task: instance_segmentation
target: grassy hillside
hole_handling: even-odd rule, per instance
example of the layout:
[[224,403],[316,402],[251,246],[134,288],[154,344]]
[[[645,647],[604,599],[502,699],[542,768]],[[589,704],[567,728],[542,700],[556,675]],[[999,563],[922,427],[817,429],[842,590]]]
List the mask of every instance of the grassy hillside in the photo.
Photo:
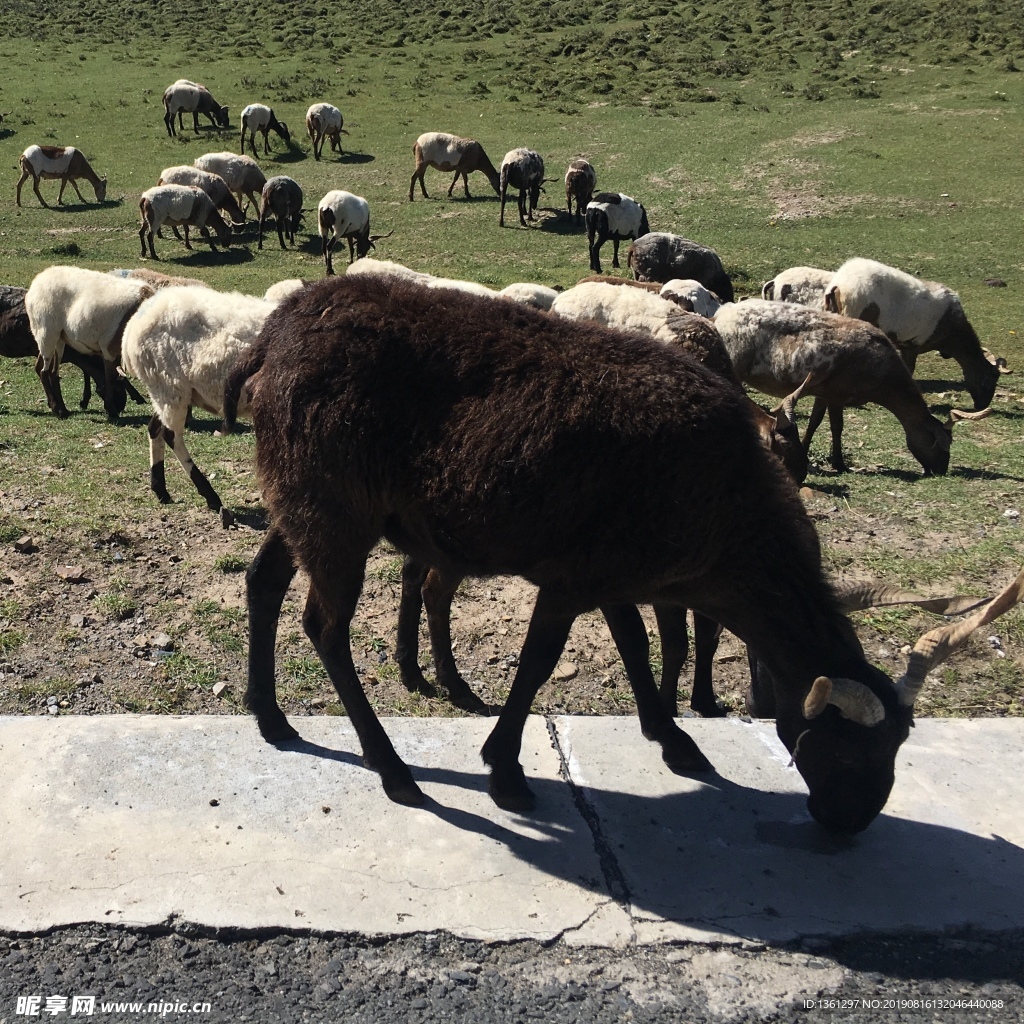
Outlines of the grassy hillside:
[[[818,433],[810,482],[824,503],[814,509],[832,565],[913,585],[993,587],[1024,558],[1020,521],[1024,488],[1022,377],[1024,370],[1024,196],[1020,188],[1024,130],[1024,53],[1017,3],[701,3],[571,4],[562,0],[518,0],[514,3],[210,4],[201,23],[177,4],[151,2],[13,3],[5,4],[0,110],[8,114],[0,133],[0,282],[25,286],[42,267],[65,262],[102,270],[138,264],[138,197],[164,167],[238,145],[238,110],[251,101],[269,102],[294,131],[292,148],[277,141],[263,168],[299,180],[310,209],[329,188],[345,188],[368,197],[375,232],[395,231],[377,253],[421,269],[500,286],[521,279],[568,286],[588,272],[585,235],[563,211],[561,183],[550,183],[536,227],[498,229],[498,203],[482,175],[471,178],[472,201],[445,199],[449,176],[428,171],[429,201],[408,202],[412,141],[424,130],[448,130],[480,139],[496,165],[507,150],[523,144],[540,151],[554,177],[578,154],[593,160],[601,186],[641,198],[653,229],[680,233],[718,249],[741,294],[752,294],[779,269],[799,263],[833,268],[853,254],[873,257],[956,288],[984,343],[1018,371],[1003,380],[991,419],[958,426],[949,477],[922,480],[894,418],[879,409],[851,412],[846,447],[857,472],[839,478],[824,461],[829,435]],[[49,535],[88,551],[118,521],[126,528],[152,517],[142,411],[113,427],[96,407],[61,424],[48,416],[29,360],[0,363],[0,537],[6,549],[21,532]],[[256,294],[285,277],[323,274],[312,216],[298,249],[281,252],[275,237],[259,252],[251,225],[228,254],[186,253],[170,236],[157,244],[161,268]],[[109,182],[107,202],[79,204],[69,188],[64,209],[42,209],[26,183],[21,210],[14,206],[17,155],[32,143],[77,145]],[[232,130],[166,136],[160,100],[164,86],[182,75],[204,82],[231,111]],[[208,429],[189,434],[188,444],[230,504],[252,501],[251,434],[220,440]],[[322,99],[341,107],[349,130],[344,158],[313,161],[302,123],[306,106]],[[938,416],[968,401],[955,366],[929,355],[918,364],[923,391]],[[1018,652],[990,672],[1008,690],[990,706],[1020,710],[1022,617],[1019,612],[1005,628]],[[894,612],[875,621],[902,643],[909,636],[908,613]],[[169,467],[170,490],[192,507],[201,502]],[[77,378],[65,372],[65,394],[73,408]],[[55,202],[57,184],[43,182],[43,194]],[[13,619],[43,614],[29,603]]]

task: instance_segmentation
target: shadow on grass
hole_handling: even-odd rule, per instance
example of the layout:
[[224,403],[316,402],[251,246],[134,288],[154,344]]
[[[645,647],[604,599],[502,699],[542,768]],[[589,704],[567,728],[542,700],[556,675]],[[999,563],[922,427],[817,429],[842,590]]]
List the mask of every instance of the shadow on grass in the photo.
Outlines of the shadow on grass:
[[578,235],[586,237],[585,223],[582,218],[575,218],[566,211],[547,207],[538,207],[537,211],[553,215],[541,219],[539,225],[540,231],[562,235]]

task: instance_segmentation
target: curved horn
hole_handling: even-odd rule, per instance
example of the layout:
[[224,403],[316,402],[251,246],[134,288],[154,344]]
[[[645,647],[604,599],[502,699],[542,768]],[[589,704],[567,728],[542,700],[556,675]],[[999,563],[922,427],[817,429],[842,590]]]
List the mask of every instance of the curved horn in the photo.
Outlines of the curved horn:
[[900,703],[907,707],[912,707],[928,673],[951,656],[957,649],[963,645],[974,631],[1005,613],[1024,599],[1024,566],[1016,578],[999,594],[971,617],[958,623],[938,628],[927,633],[917,642],[909,658],[906,672],[897,683],[897,690]]
[[795,405],[802,395],[805,388],[812,382],[813,372],[809,372],[798,388],[784,399],[771,413],[777,417],[777,429],[781,432],[785,431],[791,425],[795,423]]
[[369,241],[373,242],[387,238],[394,234],[394,229],[386,234],[380,235],[369,235]]
[[892,586],[872,583],[842,583],[834,588],[843,610],[847,612],[864,610],[869,608],[913,604],[927,611],[946,616],[964,614],[989,601],[988,597],[981,598],[957,596],[924,597]]
[[975,421],[986,418],[993,412],[990,406],[978,411],[970,412],[953,408],[950,411],[948,420],[946,426],[951,427],[957,422],[962,420]]
[[803,706],[804,718],[812,719],[821,714],[829,703],[836,706],[844,717],[858,724],[868,727],[876,725],[884,719],[885,715],[884,707],[878,697],[864,684],[853,680],[838,678],[833,680],[821,675],[814,682]]

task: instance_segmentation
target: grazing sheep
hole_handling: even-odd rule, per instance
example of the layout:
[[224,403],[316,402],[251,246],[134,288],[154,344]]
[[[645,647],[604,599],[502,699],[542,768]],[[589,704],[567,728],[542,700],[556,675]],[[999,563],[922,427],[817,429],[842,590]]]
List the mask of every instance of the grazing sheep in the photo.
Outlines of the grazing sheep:
[[192,186],[164,185],[145,190],[140,199],[140,212],[141,224],[139,232],[141,248],[141,256],[145,259],[147,240],[151,259],[157,260],[154,245],[154,234],[164,223],[184,227],[184,245],[187,250],[192,250],[189,234],[189,226],[197,227],[214,252],[218,251],[208,228],[213,228],[221,245],[229,247],[232,237],[231,228],[221,217],[209,196],[201,189]]
[[517,282],[503,288],[496,294],[511,300],[529,305],[542,310],[549,310],[559,292],[552,288],[542,285],[524,282]]
[[[26,289],[12,286],[0,286],[0,356],[13,358],[24,357],[37,357],[39,350],[31,330],[24,300]],[[73,363],[83,371],[83,392],[79,407],[84,410],[89,406],[92,390],[92,380],[96,383],[97,392],[102,398],[105,391],[104,370],[102,360],[97,356],[86,355],[67,345],[61,357],[61,362]]]
[[816,309],[823,309],[825,291],[833,276],[833,272],[811,267],[799,266],[782,271],[762,286],[761,297],[767,300],[786,301]]
[[662,297],[674,302],[683,308],[708,318],[712,318],[723,303],[718,296],[706,288],[699,282],[692,279],[674,279],[661,286],[659,293]]
[[306,286],[309,282],[302,279],[285,279],[270,286],[263,295],[263,299],[269,302],[278,303],[282,301],[290,295]]
[[220,175],[202,170],[197,167],[186,165],[179,165],[166,168],[161,172],[157,185],[176,185],[198,187],[208,195],[216,207],[227,215],[233,224],[242,224],[245,220],[245,215],[227,183]]
[[524,148],[517,148],[507,153],[503,159],[499,175],[499,192],[501,201],[499,221],[499,226],[504,226],[504,210],[509,187],[518,190],[517,203],[521,226],[527,226],[527,219],[534,220],[533,213],[537,206],[542,185],[544,181],[544,161],[537,152]]
[[665,283],[674,279],[695,279],[726,302],[735,300],[732,283],[723,266],[719,255],[713,250],[677,235],[655,231],[632,243],[628,253],[627,263],[637,280]]
[[825,293],[825,309],[862,320],[880,328],[896,346],[912,374],[918,357],[923,352],[938,351],[942,358],[954,358],[963,369],[965,385],[972,397],[976,409],[983,409],[991,403],[1002,367],[986,358],[976,333],[967,319],[957,294],[941,284],[924,281],[876,261],[857,258],[845,262],[830,280]]
[[255,145],[255,136],[257,132],[263,135],[265,156],[270,153],[268,134],[273,129],[286,144],[290,144],[290,133],[286,124],[276,118],[272,108],[263,104],[254,103],[246,106],[241,112],[240,153],[244,153],[244,148],[247,130],[250,137],[250,143],[254,158],[257,157]]
[[566,200],[569,214],[573,214],[573,200],[576,204],[575,217],[582,217],[584,211],[593,198],[597,182],[596,171],[588,161],[582,158],[577,158],[570,163],[565,175]]
[[374,242],[391,235],[370,235],[370,214],[369,205],[365,199],[343,190],[332,190],[323,197],[318,206],[318,223],[327,275],[333,275],[332,252],[340,237],[347,239],[350,251],[350,265],[356,257],[361,258],[375,247]]
[[40,179],[60,179],[61,184],[58,196],[58,205],[63,205],[62,200],[65,187],[70,182],[81,202],[86,203],[75,180],[83,177],[90,182],[94,189],[97,202],[101,203],[105,201],[107,181],[97,176],[82,153],[76,147],[28,146],[18,159],[22,174],[16,186],[16,205],[21,207],[21,189],[25,181],[31,176],[33,181],[33,189],[43,208],[48,206],[38,188]]
[[153,294],[153,290],[143,282],[70,266],[52,266],[36,274],[25,295],[25,307],[38,350],[35,368],[44,390],[49,408],[60,419],[68,416],[61,392],[58,368],[67,345],[84,354],[100,356],[103,363],[105,385],[103,397],[104,407],[110,420],[116,420],[126,404],[126,389],[119,381],[117,368],[120,357],[122,335],[126,324],[145,299]]
[[767,394],[784,395],[804,381],[804,391],[816,398],[804,439],[805,450],[827,409],[832,429],[831,464],[840,472],[846,468],[841,446],[844,407],[875,403],[889,409],[902,423],[910,451],[928,474],[946,474],[950,457],[951,431],[931,415],[919,390],[895,348],[880,330],[860,321],[788,303],[754,299],[722,306],[713,319],[741,380]]
[[209,153],[199,157],[194,162],[194,166],[200,169],[219,176],[227,183],[229,190],[238,198],[240,205],[243,197],[247,197],[254,208],[258,209],[260,202],[259,198],[266,183],[266,177],[256,161],[247,156],[224,151],[217,153]]
[[611,239],[613,243],[613,267],[619,267],[618,254],[619,242],[624,239],[634,239],[646,235],[650,232],[646,211],[640,203],[622,193],[601,192],[596,194],[586,208],[585,220],[587,228],[591,270],[596,274],[602,274],[599,255],[604,242]]
[[459,176],[463,179],[466,198],[471,198],[468,188],[468,174],[477,171],[484,173],[496,193],[500,192],[499,174],[487,156],[481,144],[475,140],[439,132],[429,132],[420,135],[413,146],[415,169],[410,182],[409,201],[413,201],[414,186],[418,178],[423,197],[428,198],[424,182],[425,170],[429,167],[448,172],[454,171],[454,176],[448,191],[449,199]]
[[387,737],[360,685],[347,636],[364,578],[367,556],[382,536],[414,558],[452,575],[521,574],[540,588],[509,698],[482,752],[494,802],[510,811],[528,811],[535,803],[519,761],[522,733],[534,697],[555,666],[577,615],[601,608],[633,684],[643,733],[661,744],[664,761],[677,772],[706,769],[709,763],[661,705],[650,669],[646,629],[635,605],[652,602],[699,608],[747,641],[770,671],[778,707],[776,730],[809,788],[808,810],[827,830],[861,832],[884,807],[893,784],[897,751],[910,732],[915,699],[927,673],[949,650],[917,660],[898,686],[869,663],[822,570],[819,540],[791,481],[763,449],[738,389],[672,348],[629,334],[517,307],[496,318],[492,301],[466,295],[440,297],[414,284],[365,276],[317,282],[286,301],[268,318],[258,342],[233,371],[229,387],[250,392],[258,472],[272,525],[247,575],[250,645],[247,702],[266,741],[278,742],[296,736],[275,699],[274,647],[281,604],[299,565],[310,579],[303,624],[357,732],[366,765],[379,773],[387,796],[400,803],[422,805],[425,796]]
[[340,135],[349,133],[343,126],[343,116],[339,109],[327,103],[316,103],[309,107],[306,114],[306,127],[312,142],[314,157],[318,162],[321,157],[324,140],[329,139],[332,150],[337,152],[339,156],[343,155]]
[[[162,290],[144,303],[125,329],[121,353],[126,370],[146,383],[154,411],[148,430],[150,441],[150,486],[161,503],[172,501],[165,483],[164,461],[165,445],[170,444],[180,464],[212,511],[222,512],[222,501],[200,469],[194,464],[183,440],[189,405],[197,405],[211,413],[223,414],[225,381],[234,362],[252,345],[274,303],[238,293],[222,293],[206,288],[187,287]],[[235,412],[244,412],[247,406],[244,399]]]
[[295,233],[299,226],[302,214],[303,191],[296,181],[289,176],[279,175],[268,180],[262,191],[260,211],[258,248],[262,250],[262,244],[264,225],[268,216],[274,216],[281,249],[285,249],[284,237],[286,233],[293,246],[295,245]]
[[163,95],[164,121],[168,134],[174,137],[176,115],[180,126],[182,113],[192,112],[193,120],[193,131],[198,134],[198,115],[204,113],[214,126],[224,128],[229,127],[228,107],[218,104],[208,89],[204,86],[186,79],[179,79],[165,90]]

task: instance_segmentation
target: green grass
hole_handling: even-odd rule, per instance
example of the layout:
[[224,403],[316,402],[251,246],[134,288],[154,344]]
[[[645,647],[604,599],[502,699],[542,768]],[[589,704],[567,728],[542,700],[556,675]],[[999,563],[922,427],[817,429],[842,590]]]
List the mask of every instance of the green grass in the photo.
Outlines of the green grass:
[[[1024,271],[1020,155],[1024,150],[1024,53],[1018,5],[1005,0],[952,6],[932,0],[889,0],[868,7],[843,0],[675,4],[658,0],[583,5],[547,0],[456,6],[421,0],[414,8],[380,0],[357,6],[297,2],[272,8],[247,2],[207,12],[212,43],[197,54],[192,14],[152,3],[57,0],[41,18],[36,4],[15,0],[5,6],[0,109],[10,112],[0,133],[0,163],[10,176],[0,195],[0,281],[23,286],[42,268],[60,261],[100,270],[138,265],[137,201],[165,165],[189,163],[206,150],[237,149],[237,112],[249,101],[267,101],[292,128],[294,143],[260,159],[268,174],[289,173],[303,186],[308,209],[330,188],[346,188],[370,200],[374,233],[395,230],[376,254],[420,269],[501,286],[521,279],[566,286],[589,272],[585,236],[562,214],[561,182],[549,184],[537,227],[498,229],[496,200],[481,175],[471,178],[472,201],[445,199],[449,176],[428,171],[429,200],[407,201],[413,140],[424,130],[448,130],[480,139],[496,165],[506,150],[525,144],[539,151],[556,178],[576,154],[592,159],[602,188],[624,191],[644,201],[652,228],[682,234],[718,249],[741,294],[752,294],[779,269],[800,263],[833,268],[853,254],[876,258],[956,288],[983,342],[1018,372],[1004,379],[992,418],[957,425],[949,476],[923,479],[895,420],[881,409],[849,410],[844,442],[854,473],[836,476],[825,462],[829,435],[817,434],[809,485],[834,499],[838,512],[817,517],[830,566],[911,586],[954,585],[983,591],[1010,577],[1024,557],[1023,526],[1003,513],[1024,503]],[[6,492],[0,546],[28,532],[82,543],[152,513],[144,405],[110,426],[97,402],[60,423],[49,415],[29,359],[0,363],[0,491]],[[282,252],[273,240],[258,252],[251,226],[226,255],[188,254],[170,237],[159,243],[160,269],[255,294],[285,277],[319,278],[324,273],[311,217],[298,249]],[[107,202],[43,210],[27,185],[20,210],[12,202],[17,155],[31,143],[76,144],[109,181]],[[197,411],[185,442],[230,506],[252,501],[252,433],[215,437],[216,418]],[[233,129],[166,136],[160,93],[182,74],[202,81],[231,109]],[[313,161],[303,129],[304,109],[315,100],[333,101],[346,115],[345,157]],[[969,403],[956,367],[931,354],[918,363],[922,390],[938,416]],[[109,585],[95,603],[111,617],[134,614],[138,596]],[[171,459],[167,485],[176,499],[201,509],[202,501]],[[207,637],[223,648],[245,628],[209,613]],[[322,694],[324,678],[296,664],[295,686]],[[243,571],[245,559],[229,553],[214,564],[221,573]],[[381,582],[401,583],[397,558],[375,571]],[[1019,611],[999,625],[1006,636],[1024,633]],[[78,391],[78,371],[64,370],[66,398]],[[879,621],[902,637],[902,618]],[[53,202],[57,184],[43,182],[43,193]],[[372,658],[373,638],[355,638]]]

